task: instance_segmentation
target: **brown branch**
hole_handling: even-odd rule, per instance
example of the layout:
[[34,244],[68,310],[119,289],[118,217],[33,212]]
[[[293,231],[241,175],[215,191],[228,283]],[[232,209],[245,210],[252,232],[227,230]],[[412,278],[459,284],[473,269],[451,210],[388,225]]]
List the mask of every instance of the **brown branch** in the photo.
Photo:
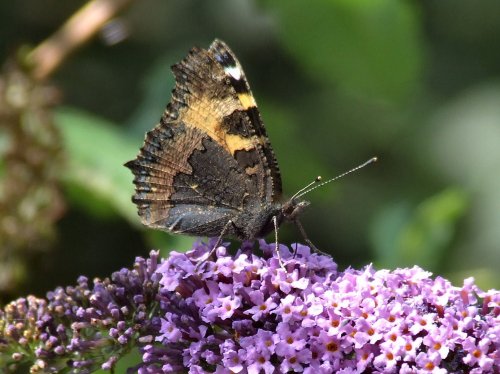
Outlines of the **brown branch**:
[[129,4],[132,0],[92,0],[79,10],[58,30],[54,34],[44,41],[31,52],[29,56],[30,63],[33,68],[32,73],[34,78],[41,80],[46,79],[64,60],[67,56],[92,38],[102,27],[106,23]]

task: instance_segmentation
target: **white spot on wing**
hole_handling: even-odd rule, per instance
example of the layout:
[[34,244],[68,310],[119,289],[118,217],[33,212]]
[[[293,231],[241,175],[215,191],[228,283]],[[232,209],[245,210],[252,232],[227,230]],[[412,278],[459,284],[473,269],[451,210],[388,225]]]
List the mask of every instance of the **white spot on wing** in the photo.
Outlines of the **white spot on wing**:
[[241,69],[237,66],[226,66],[224,69],[227,74],[228,74],[236,80],[238,80],[241,78],[242,74]]

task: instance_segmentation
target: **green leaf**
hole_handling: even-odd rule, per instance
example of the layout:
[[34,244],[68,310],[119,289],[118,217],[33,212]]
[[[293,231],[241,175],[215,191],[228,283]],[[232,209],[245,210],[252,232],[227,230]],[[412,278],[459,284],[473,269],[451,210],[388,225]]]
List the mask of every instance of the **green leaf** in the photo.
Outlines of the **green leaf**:
[[68,189],[70,198],[77,204],[95,213],[105,214],[110,212],[110,208],[136,224],[138,223],[136,209],[130,200],[133,193],[132,174],[122,165],[127,161],[134,158],[138,151],[139,143],[126,137],[118,127],[107,121],[82,111],[70,108],[61,108],[56,111],[56,122],[63,136],[67,158],[64,172],[61,176]]
[[374,227],[372,238],[379,259],[384,266],[411,266],[416,264],[434,270],[444,256],[445,251],[451,242],[456,232],[456,227],[459,220],[465,214],[468,203],[468,198],[465,192],[456,188],[450,188],[423,201],[411,215],[405,206],[397,206],[387,210],[379,216]]
[[415,10],[409,2],[388,0],[310,0],[306,2],[302,0],[267,1],[267,3],[279,17],[281,37],[289,51],[303,66],[306,71],[322,82],[326,80],[356,94],[391,101],[403,99],[410,94],[416,87],[420,71],[421,59],[418,24]]

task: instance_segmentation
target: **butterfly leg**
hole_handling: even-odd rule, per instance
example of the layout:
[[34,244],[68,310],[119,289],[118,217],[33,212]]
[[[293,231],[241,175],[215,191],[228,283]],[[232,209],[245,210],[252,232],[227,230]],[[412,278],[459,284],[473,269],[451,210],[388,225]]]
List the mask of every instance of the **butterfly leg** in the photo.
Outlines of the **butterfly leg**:
[[215,244],[208,254],[205,255],[200,259],[195,268],[195,270],[198,270],[201,265],[213,255],[221,243],[225,234],[230,226],[233,224],[233,220],[229,220],[225,225],[222,230]]
[[[297,218],[293,220],[303,238],[306,243],[311,249],[313,251],[319,254],[332,257],[330,255],[318,249],[311,241],[308,237],[300,221]],[[294,256],[294,258],[296,253],[296,249],[295,248]]]
[[284,263],[281,257],[281,254],[279,250],[278,239],[278,230],[277,217],[275,216],[273,216],[272,220],[274,225],[275,237],[275,251],[280,265],[284,270]]

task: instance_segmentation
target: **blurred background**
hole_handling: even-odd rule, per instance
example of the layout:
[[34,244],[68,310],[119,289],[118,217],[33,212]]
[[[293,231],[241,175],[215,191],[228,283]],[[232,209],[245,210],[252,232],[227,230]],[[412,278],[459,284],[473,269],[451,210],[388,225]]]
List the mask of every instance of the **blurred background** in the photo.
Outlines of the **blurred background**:
[[[417,265],[452,280],[457,287],[471,275],[483,289],[500,288],[500,21],[500,1],[428,0],[417,1],[365,0],[252,1],[248,0],[154,0],[126,1],[127,7],[116,5],[116,14],[49,72],[39,71],[42,59],[34,51],[87,2],[72,0],[22,0],[0,3],[0,52],[2,64],[0,94],[0,304],[28,292],[41,296],[58,285],[73,285],[78,275],[105,277],[122,267],[130,267],[135,256],[145,256],[153,248],[185,251],[194,239],[142,228],[130,198],[133,192],[132,175],[122,164],[136,156],[145,133],[157,123],[169,98],[174,82],[169,66],[183,58],[192,46],[208,47],[216,36],[228,43],[240,59],[253,90],[282,171],[285,195],[290,196],[317,176],[332,177],[376,155],[380,162],[308,195],[311,205],[302,219],[309,236],[318,247],[331,253],[342,268],[373,263],[380,269]],[[279,235],[283,244],[302,240],[295,227],[283,225]]]

